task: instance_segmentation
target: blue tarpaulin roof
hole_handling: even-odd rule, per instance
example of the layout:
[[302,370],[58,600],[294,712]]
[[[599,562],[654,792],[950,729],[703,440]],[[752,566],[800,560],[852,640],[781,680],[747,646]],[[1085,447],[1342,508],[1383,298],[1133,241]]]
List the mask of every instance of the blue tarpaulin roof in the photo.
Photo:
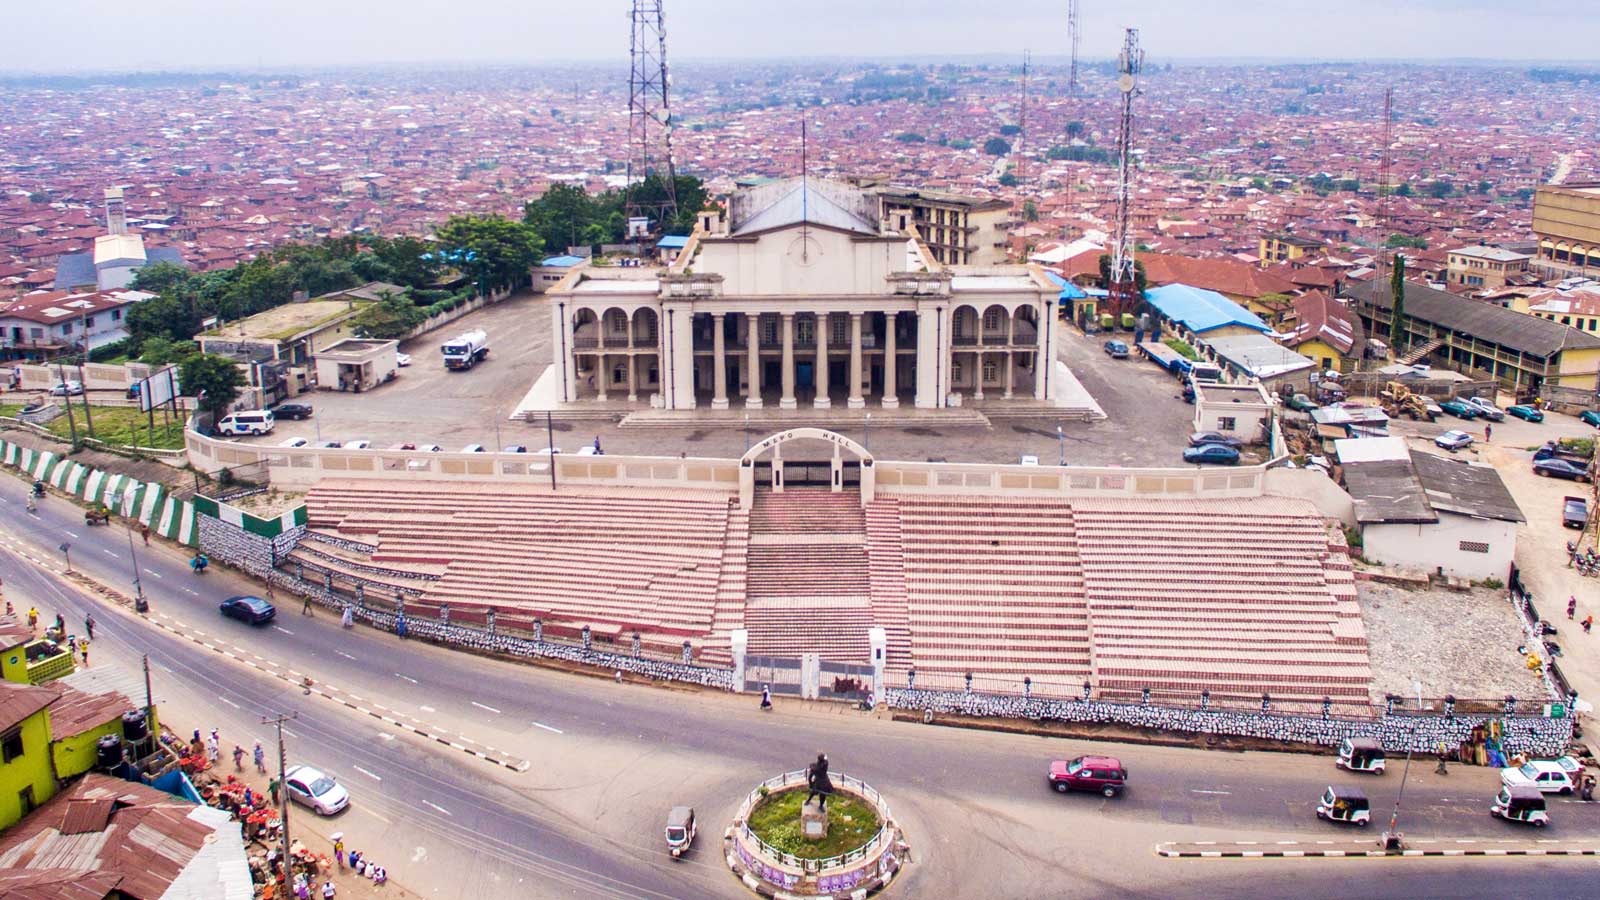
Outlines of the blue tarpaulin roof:
[[674,248],[681,249],[687,244],[688,236],[667,235],[662,237],[655,246],[658,248]]
[[1147,301],[1166,318],[1179,323],[1197,334],[1223,327],[1236,325],[1262,332],[1271,332],[1271,328],[1253,313],[1219,293],[1182,284],[1171,284],[1145,291]]
[[1082,299],[1090,295],[1085,292],[1073,283],[1051,271],[1045,270],[1044,275],[1061,289],[1058,300]]
[[585,260],[581,257],[568,255],[562,255],[545,258],[540,265],[547,267],[569,267],[581,264]]

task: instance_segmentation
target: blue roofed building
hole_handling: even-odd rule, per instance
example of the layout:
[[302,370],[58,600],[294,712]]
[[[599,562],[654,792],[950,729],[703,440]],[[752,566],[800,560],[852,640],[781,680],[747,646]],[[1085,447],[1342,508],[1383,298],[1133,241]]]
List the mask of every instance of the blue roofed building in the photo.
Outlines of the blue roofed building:
[[531,287],[535,293],[542,293],[556,285],[574,269],[588,262],[586,258],[574,255],[559,255],[544,258],[539,265],[532,268]]
[[1147,302],[1163,318],[1195,336],[1210,337],[1271,333],[1272,329],[1256,315],[1218,292],[1197,288],[1182,284],[1171,284],[1145,291]]
[[[1057,306],[1059,317],[1081,323],[1087,321],[1096,314],[1096,298],[1093,292],[1087,291],[1067,279],[1048,269],[1041,269],[1042,274],[1053,284],[1060,288]],[[1096,292],[1103,297],[1105,292]]]
[[670,265],[687,244],[689,239],[687,236],[675,235],[666,235],[658,240],[655,247],[658,258],[661,264]]

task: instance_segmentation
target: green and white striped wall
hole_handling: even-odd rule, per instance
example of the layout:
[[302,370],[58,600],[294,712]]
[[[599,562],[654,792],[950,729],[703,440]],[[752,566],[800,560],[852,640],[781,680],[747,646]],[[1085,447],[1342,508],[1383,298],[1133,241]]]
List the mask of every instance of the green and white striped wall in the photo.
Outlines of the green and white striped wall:
[[155,482],[143,482],[125,475],[107,473],[81,464],[50,451],[38,451],[0,439],[0,460],[57,489],[88,502],[104,504],[120,516],[134,519],[164,537],[191,546],[197,545],[196,510],[193,503],[176,499],[165,485]]
[[302,505],[273,518],[259,517],[225,503],[206,497],[197,495],[193,500],[198,514],[208,515],[260,537],[271,539],[307,522],[306,507]]

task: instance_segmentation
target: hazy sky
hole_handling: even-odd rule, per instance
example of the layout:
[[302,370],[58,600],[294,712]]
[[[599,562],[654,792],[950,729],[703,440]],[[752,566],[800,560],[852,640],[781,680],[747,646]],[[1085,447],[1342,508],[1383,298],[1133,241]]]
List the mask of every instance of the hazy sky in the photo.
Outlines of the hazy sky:
[[[140,0],[7,0],[12,35],[0,71],[45,71],[272,67],[459,62],[529,63],[560,59],[626,61],[630,0]],[[1600,12],[1582,13],[1592,0],[1110,0],[1081,0],[1083,58],[1114,56],[1124,26],[1137,25],[1150,58],[1244,57],[1593,59],[1600,55]],[[715,57],[895,56],[1018,53],[1026,46],[1040,57],[1066,52],[1066,0],[1004,2],[863,0],[665,0],[670,54],[676,60]]]

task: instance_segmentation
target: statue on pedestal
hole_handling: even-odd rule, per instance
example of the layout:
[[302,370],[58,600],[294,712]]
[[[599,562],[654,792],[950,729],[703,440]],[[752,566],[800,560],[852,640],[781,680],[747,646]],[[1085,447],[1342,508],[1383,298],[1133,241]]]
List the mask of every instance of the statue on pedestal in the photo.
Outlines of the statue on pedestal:
[[818,809],[825,811],[827,798],[834,790],[828,775],[829,761],[825,754],[819,752],[817,760],[809,766],[808,777],[809,795],[805,803],[809,804],[815,798],[818,802]]

